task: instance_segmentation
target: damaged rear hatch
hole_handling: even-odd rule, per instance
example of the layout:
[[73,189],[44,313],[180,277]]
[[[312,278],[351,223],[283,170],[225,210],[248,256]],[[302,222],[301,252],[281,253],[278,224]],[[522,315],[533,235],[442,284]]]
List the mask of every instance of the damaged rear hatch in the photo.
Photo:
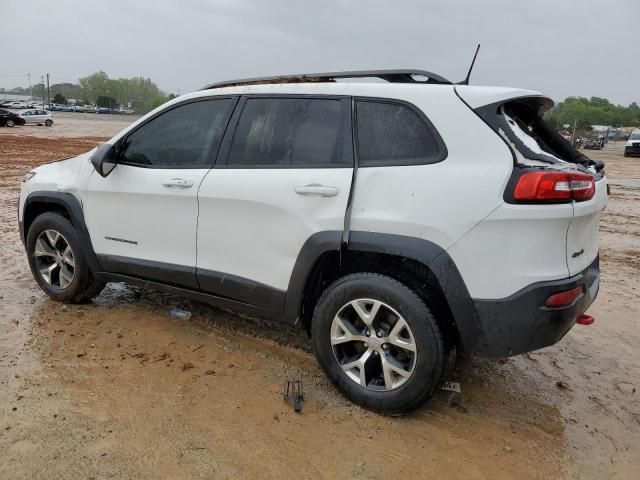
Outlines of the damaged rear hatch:
[[457,94],[509,145],[514,157],[514,171],[505,195],[506,202],[525,203],[513,198],[511,194],[520,177],[527,173],[536,172],[531,177],[543,177],[547,173],[551,173],[550,177],[559,178],[558,172],[564,173],[567,181],[556,182],[554,195],[544,198],[536,198],[533,203],[570,203],[574,214],[567,219],[566,256],[569,275],[574,275],[586,269],[598,256],[598,235],[600,215],[607,202],[607,183],[604,171],[604,162],[591,159],[576,149],[544,120],[543,113],[554,105],[551,100],[534,92],[506,89],[496,90],[482,100],[482,87],[456,87]]

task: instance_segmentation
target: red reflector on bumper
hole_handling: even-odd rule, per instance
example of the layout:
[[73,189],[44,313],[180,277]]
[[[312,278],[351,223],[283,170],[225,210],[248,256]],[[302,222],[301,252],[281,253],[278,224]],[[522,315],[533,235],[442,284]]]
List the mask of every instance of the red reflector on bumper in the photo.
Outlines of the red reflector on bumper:
[[579,286],[570,290],[554,294],[549,297],[546,301],[544,306],[555,308],[559,308],[568,306],[572,304],[583,292],[583,286]]
[[576,323],[583,325],[591,325],[593,324],[595,320],[593,316],[583,314],[578,317]]

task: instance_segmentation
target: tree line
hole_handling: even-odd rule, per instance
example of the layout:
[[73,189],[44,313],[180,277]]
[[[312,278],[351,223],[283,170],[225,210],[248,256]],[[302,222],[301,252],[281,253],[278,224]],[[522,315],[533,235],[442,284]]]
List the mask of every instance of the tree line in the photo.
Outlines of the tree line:
[[[74,99],[76,103],[96,105],[100,107],[123,108],[130,108],[139,113],[144,113],[153,109],[176,96],[165,93],[149,78],[139,77],[111,79],[103,70],[79,79],[78,83],[58,83],[50,85],[50,93],[51,101],[55,103],[67,103],[68,99]],[[42,82],[33,86],[32,90],[34,98],[41,98],[47,95],[46,88]],[[29,93],[28,89],[17,87],[11,91],[17,93]]]
[[580,97],[569,97],[556,105],[545,114],[546,120],[557,129],[567,124],[572,126],[576,125],[579,129],[594,125],[603,125],[615,127],[640,127],[640,108],[637,103],[633,101],[628,107],[612,104],[608,99],[597,97],[586,98]]

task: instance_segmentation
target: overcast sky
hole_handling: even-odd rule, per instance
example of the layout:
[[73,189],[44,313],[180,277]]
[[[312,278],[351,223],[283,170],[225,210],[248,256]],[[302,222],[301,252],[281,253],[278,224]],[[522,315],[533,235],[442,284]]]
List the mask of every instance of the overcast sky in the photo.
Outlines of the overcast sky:
[[38,0],[32,1],[0,0],[3,45],[0,51],[0,87],[27,86],[27,72],[31,73],[33,82],[49,71],[52,84],[76,79],[102,69],[111,77],[148,76],[167,92],[186,93],[218,80],[291,73],[410,67],[433,71],[457,82],[465,76],[476,42],[483,44],[472,77],[471,84],[515,86],[539,90],[559,101],[570,95],[606,97],[623,106],[640,99],[640,0],[462,0],[448,1],[248,0],[103,0]]

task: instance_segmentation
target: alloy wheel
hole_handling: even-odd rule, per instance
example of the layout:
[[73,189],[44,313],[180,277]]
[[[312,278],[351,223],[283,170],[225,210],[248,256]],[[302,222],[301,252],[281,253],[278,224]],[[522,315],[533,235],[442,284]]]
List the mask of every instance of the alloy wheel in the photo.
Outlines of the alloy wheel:
[[36,240],[34,252],[37,269],[41,277],[47,284],[60,289],[65,289],[72,283],[75,275],[75,259],[74,254],[66,238],[57,231],[49,229],[42,232]]
[[356,299],[343,306],[334,317],[330,331],[331,343],[334,355],[341,368],[350,379],[361,386],[370,390],[389,391],[400,387],[410,378],[416,365],[417,349],[415,339],[407,322],[398,312],[384,302],[373,299]]

